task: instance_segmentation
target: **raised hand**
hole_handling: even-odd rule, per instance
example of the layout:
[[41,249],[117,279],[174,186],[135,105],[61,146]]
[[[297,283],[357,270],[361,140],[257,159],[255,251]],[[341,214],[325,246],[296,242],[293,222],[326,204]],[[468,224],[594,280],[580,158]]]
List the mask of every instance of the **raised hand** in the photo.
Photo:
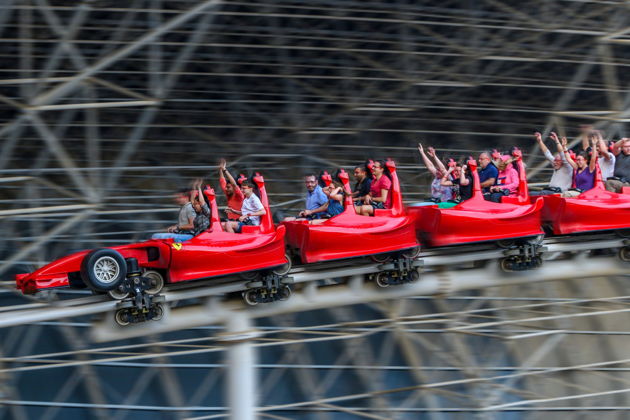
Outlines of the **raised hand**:
[[425,152],[424,151],[423,147],[421,143],[418,143],[418,151],[421,153]]
[[433,147],[429,147],[428,149],[428,153],[431,157],[435,157],[435,151]]
[[550,135],[551,139],[555,142],[558,143],[559,141],[559,139],[556,133],[555,132],[551,132]]
[[542,136],[540,132],[535,132],[534,134],[536,141],[541,142],[542,142]]
[[226,170],[227,161],[223,158],[221,158],[219,164],[219,169],[223,171]]

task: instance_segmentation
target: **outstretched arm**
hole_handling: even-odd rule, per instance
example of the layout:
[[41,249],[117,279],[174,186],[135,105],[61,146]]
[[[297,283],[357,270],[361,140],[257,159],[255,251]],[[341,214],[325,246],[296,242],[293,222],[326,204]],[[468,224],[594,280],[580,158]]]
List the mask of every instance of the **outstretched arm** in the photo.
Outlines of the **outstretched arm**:
[[[562,144],[557,135],[555,132],[551,132],[550,136],[555,143],[557,148],[558,154],[559,152],[561,156],[564,156],[563,150],[564,148],[563,144]],[[562,138],[565,140],[565,146],[566,144],[566,138]]]
[[454,169],[453,167],[450,167],[447,172],[442,172],[445,174],[444,175],[440,181],[440,185],[445,186],[452,186],[455,184],[451,181],[450,176],[450,175]]
[[[544,143],[540,132],[535,132],[534,135],[537,142],[542,152],[546,155],[548,151],[548,149]],[[551,133],[554,134],[556,133]]]
[[591,154],[589,164],[589,171],[592,172],[596,169],[598,153],[597,152],[598,139],[595,135],[591,140]]
[[589,146],[589,135],[592,131],[593,130],[593,126],[589,125],[581,125],[580,128],[581,132],[581,136],[582,150],[586,150]]
[[623,138],[613,144],[613,148],[612,153],[616,156],[618,156],[621,152],[621,148],[623,144],[629,138]]
[[568,164],[575,170],[577,169],[577,165],[573,159],[572,159],[567,147],[567,141],[566,137],[562,137],[561,143],[562,145],[562,152]]
[[429,156],[432,157],[435,162],[437,169],[441,171],[442,173],[446,172],[446,168],[443,163],[437,156],[435,151],[433,147],[429,147],[428,152],[429,152]]
[[227,163],[225,159],[221,159],[219,169],[220,167],[220,178],[223,178],[224,174],[230,184],[231,184],[235,187],[239,187],[238,186],[235,180],[231,174],[227,169]]
[[431,161],[427,156],[424,151],[423,147],[420,142],[419,144],[418,142],[418,150],[420,154],[427,169],[431,172],[433,176],[435,176],[437,171],[435,167]]

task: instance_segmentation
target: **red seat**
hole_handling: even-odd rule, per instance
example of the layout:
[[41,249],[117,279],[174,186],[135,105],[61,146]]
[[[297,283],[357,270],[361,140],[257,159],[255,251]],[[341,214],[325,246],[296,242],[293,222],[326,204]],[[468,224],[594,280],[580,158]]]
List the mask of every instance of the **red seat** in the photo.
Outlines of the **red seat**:
[[630,194],[630,187],[622,187],[621,193],[624,194]]

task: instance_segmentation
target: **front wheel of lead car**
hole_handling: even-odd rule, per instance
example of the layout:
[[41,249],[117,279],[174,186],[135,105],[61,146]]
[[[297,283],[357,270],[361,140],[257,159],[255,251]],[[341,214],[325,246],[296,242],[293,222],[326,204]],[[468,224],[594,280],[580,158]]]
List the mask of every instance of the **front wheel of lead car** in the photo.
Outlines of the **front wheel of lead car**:
[[91,289],[96,292],[107,292],[116,288],[125,280],[127,273],[127,265],[125,260],[121,254],[113,249],[104,248],[95,250],[86,255],[83,260],[81,266],[81,277],[85,284]]

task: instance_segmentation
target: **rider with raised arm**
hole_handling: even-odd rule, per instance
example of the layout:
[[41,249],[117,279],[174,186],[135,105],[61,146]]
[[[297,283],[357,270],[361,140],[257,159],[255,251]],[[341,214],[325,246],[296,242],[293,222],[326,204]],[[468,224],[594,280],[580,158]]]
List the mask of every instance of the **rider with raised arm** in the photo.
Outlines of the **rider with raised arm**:
[[239,214],[233,210],[241,209],[244,198],[243,192],[242,192],[237,183],[227,168],[227,164],[226,160],[222,158],[218,166],[219,172],[219,182],[227,200],[227,209],[225,210],[228,220],[234,221],[238,221],[239,217]]
[[[597,155],[596,146],[598,141],[595,137],[591,137],[591,150],[590,157],[587,151],[581,151],[573,161],[566,146],[563,149],[565,157],[574,170],[573,183],[578,191],[567,191],[563,193],[563,197],[573,197],[579,195],[581,192],[589,190],[594,187],[597,162]],[[562,143],[566,144],[566,139],[563,137]]]
[[[564,154],[563,149],[567,145],[562,143],[555,132],[551,132],[550,137],[555,143],[558,153],[554,156],[545,145],[543,141],[542,136],[538,131],[534,135],[537,142],[546,159],[552,164],[553,169],[553,173],[549,183],[548,189],[543,190],[543,192],[534,193],[530,193],[530,195],[542,195],[557,192],[563,192],[571,188],[573,175],[573,168],[568,162]],[[562,139],[566,142],[566,138]]]
[[[437,200],[444,202],[452,199],[453,195],[452,188],[448,185],[442,184],[442,180],[448,172],[440,159],[436,155],[435,151],[431,146],[428,149],[426,154],[421,143],[418,143],[418,150],[427,169],[433,175],[434,179],[432,180],[430,188],[432,200]],[[435,164],[431,161],[430,157],[435,160]]]

